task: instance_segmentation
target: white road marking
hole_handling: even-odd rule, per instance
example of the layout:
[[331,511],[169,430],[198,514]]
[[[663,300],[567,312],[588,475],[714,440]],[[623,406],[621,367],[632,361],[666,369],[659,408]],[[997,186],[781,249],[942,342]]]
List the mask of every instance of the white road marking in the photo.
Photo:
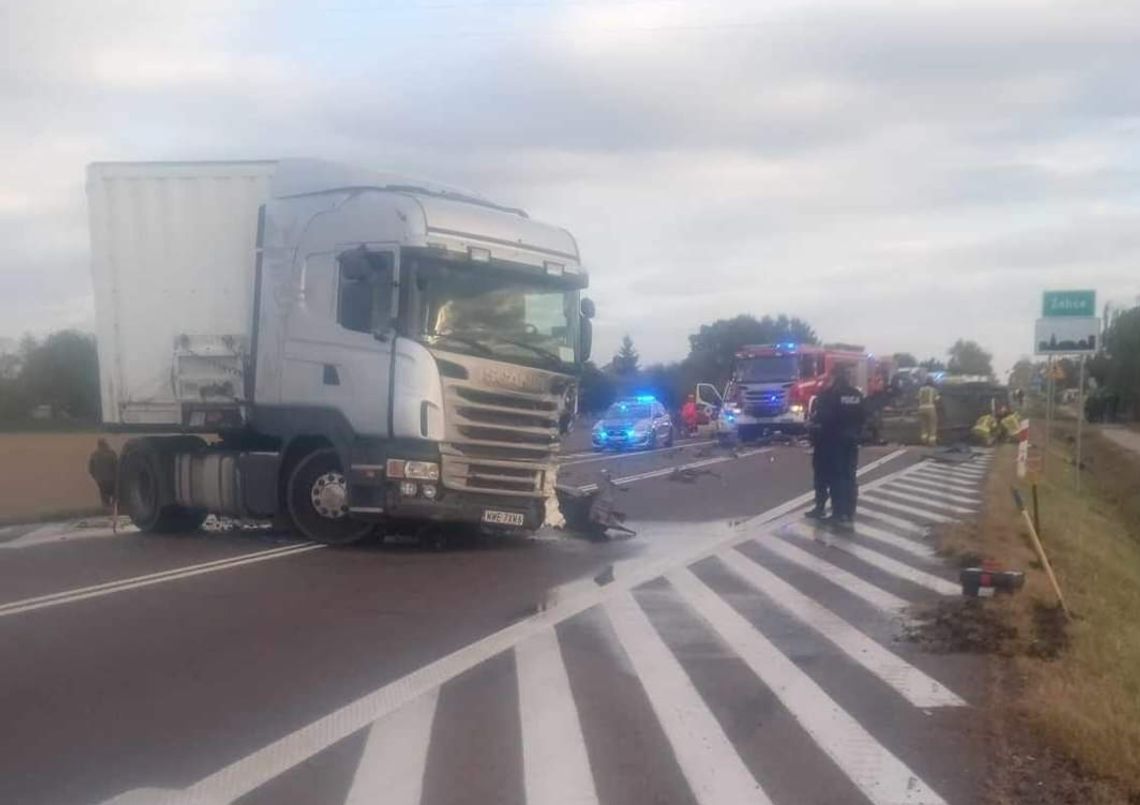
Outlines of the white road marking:
[[920,474],[935,480],[945,480],[957,485],[964,485],[975,489],[980,486],[980,478],[961,476],[947,471],[934,465],[929,462],[922,462],[916,466]]
[[673,446],[657,448],[650,450],[634,450],[623,452],[596,453],[592,451],[587,453],[569,454],[563,457],[559,463],[559,467],[571,466],[588,463],[626,458],[633,458],[693,447],[705,446],[716,444],[716,440],[706,440],[693,442],[676,442]]
[[420,805],[423,783],[438,697],[437,689],[428,692],[387,716],[373,723],[368,734],[345,805],[374,805],[382,802],[386,805]]
[[930,532],[929,528],[895,516],[872,509],[861,508],[856,518],[856,526],[865,519],[871,518],[893,527],[905,533],[911,534],[917,537],[924,537]]
[[717,558],[746,583],[766,596],[779,607],[786,610],[832,643],[851,659],[877,677],[914,705],[920,707],[965,706],[966,702],[944,686],[888,650],[831,611],[766,569],[733,550],[718,553]]
[[928,484],[936,485],[941,489],[951,492],[958,492],[974,494],[979,491],[978,485],[963,481],[953,481],[936,474],[923,472],[919,472],[906,477],[908,481],[922,482]]
[[936,555],[935,550],[930,546],[915,539],[900,536],[884,529],[879,528],[864,521],[860,520],[855,523],[855,536],[862,536],[893,547],[924,559],[930,559]]
[[[684,600],[707,621],[728,645],[778,698],[813,739],[870,801],[879,805],[899,805],[903,803],[942,804],[942,799],[844,710],[813,680],[782,653],[746,620],[687,569],[679,569],[667,574],[667,578]],[[732,802],[736,800],[722,798],[719,802]]]
[[[772,452],[774,448],[760,448],[746,451],[741,451],[734,455],[729,455],[711,458],[680,465],[666,467],[619,478],[613,479],[613,483],[620,485],[666,476],[675,472],[702,468],[738,459],[747,458],[756,455]],[[578,487],[579,491],[586,492],[596,490],[599,485],[595,483]]]
[[896,614],[910,605],[908,601],[880,588],[841,568],[793,545],[774,535],[769,539],[755,541],[780,557],[816,574],[879,609],[890,614]]
[[970,469],[950,468],[933,464],[929,464],[925,469],[929,472],[933,472],[953,478],[958,478],[971,481],[976,481],[986,477],[987,471],[983,469],[974,470]]
[[966,504],[975,505],[980,504],[981,500],[975,496],[946,491],[946,487],[920,479],[916,476],[910,476],[904,479],[896,481],[882,489],[900,489]]
[[641,683],[676,756],[678,763],[698,802],[710,805],[725,805],[729,803],[771,803],[742,760],[674,655],[666,645],[632,595],[627,592],[608,601],[605,610],[621,644]]
[[[630,566],[610,585],[579,588],[579,594],[565,597],[544,611],[465,646],[363,696],[200,780],[184,792],[188,796],[227,802],[235,800],[356,731],[528,637],[612,597],[655,578],[671,568],[696,561],[733,545],[751,540],[760,527],[799,508],[813,496],[809,491],[749,519],[747,529],[697,542],[686,551],[651,560],[639,566]],[[909,603],[824,562],[836,572],[830,576],[857,595],[867,595],[895,613]],[[903,447],[859,469],[860,475],[908,453]],[[909,466],[872,483],[879,484],[912,471]],[[789,553],[796,549],[786,544],[782,545]],[[799,550],[800,555],[816,560],[811,555]]]
[[325,547],[319,544],[303,543],[180,568],[71,590],[24,599],[0,605],[0,617],[4,617],[102,596],[123,591],[140,588],[269,560],[306,552]]
[[526,805],[595,805],[598,801],[585,742],[556,633],[552,626],[515,646],[522,743]]
[[889,495],[895,498],[910,502],[933,507],[961,514],[971,514],[976,511],[976,507],[967,507],[942,500],[933,495],[922,496],[894,489],[891,485],[876,489],[875,494],[880,495]]
[[954,518],[942,515],[925,509],[903,504],[879,496],[874,492],[859,495],[859,501],[869,503],[879,507],[883,507],[928,520],[937,523],[944,523],[953,522]]
[[824,541],[819,540],[816,536],[796,523],[781,531],[793,534],[801,539],[819,543],[846,553],[889,574],[943,595],[961,595],[961,587],[936,575],[912,567],[852,541],[849,537],[840,536]]

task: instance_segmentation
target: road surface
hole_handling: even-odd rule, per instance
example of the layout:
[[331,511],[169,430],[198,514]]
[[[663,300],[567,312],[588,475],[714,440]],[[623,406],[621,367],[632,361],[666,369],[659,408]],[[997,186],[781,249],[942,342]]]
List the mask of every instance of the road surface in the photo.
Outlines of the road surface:
[[586,487],[607,471],[625,490],[616,497],[637,537],[598,543],[551,534],[532,540],[497,540],[432,550],[407,542],[334,550],[258,530],[154,537],[96,527],[50,526],[0,532],[0,803],[449,803],[970,803],[979,799],[985,748],[973,728],[981,680],[969,657],[926,655],[895,639],[909,604],[957,594],[953,571],[932,556],[928,526],[966,516],[976,506],[988,456],[956,469],[933,465],[911,450],[864,449],[858,532],[853,538],[811,529],[801,515],[810,481],[810,455],[790,445],[729,452],[698,440],[647,455],[594,455],[576,433],[567,444],[559,481]]

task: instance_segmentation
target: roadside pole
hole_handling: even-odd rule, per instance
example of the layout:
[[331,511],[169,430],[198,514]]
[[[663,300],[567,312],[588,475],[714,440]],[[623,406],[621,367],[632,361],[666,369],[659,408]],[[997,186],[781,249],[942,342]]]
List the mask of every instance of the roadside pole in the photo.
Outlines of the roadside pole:
[[1081,493],[1082,473],[1082,435],[1085,406],[1085,380],[1086,358],[1083,354],[1080,360],[1078,405],[1076,431],[1076,459],[1075,463],[1076,475],[1076,490],[1079,497]]
[[1042,455],[1042,475],[1046,472],[1050,450],[1053,415],[1054,381],[1053,376],[1053,357],[1049,355],[1046,372],[1047,376],[1046,387],[1046,431],[1044,443],[1044,451]]

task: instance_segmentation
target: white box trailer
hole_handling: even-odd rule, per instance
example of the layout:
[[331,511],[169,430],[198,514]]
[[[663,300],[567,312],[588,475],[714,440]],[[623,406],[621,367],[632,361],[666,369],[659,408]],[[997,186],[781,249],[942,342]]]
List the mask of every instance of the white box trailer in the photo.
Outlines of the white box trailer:
[[559,420],[573,395],[574,376],[589,352],[591,306],[578,296],[587,281],[570,233],[463,190],[312,160],[93,164],[87,174],[103,419],[109,429],[177,435],[133,439],[124,450],[120,474],[121,497],[132,518],[145,531],[187,527],[209,512],[239,516],[287,515],[307,539],[349,542],[384,520],[469,521],[531,529],[540,524],[553,484]]
[[259,210],[268,199],[276,161],[181,163],[105,163],[90,165],[87,186],[103,419],[108,424],[145,426],[181,424],[181,400],[202,394],[192,378],[200,376],[203,384],[230,382],[239,396],[248,392],[245,371],[251,341]]

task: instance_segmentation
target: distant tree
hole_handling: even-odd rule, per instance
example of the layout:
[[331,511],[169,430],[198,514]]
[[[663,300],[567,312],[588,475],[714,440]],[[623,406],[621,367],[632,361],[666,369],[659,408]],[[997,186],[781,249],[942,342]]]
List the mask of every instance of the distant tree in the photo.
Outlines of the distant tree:
[[698,332],[689,336],[690,353],[685,362],[693,375],[703,382],[711,382],[720,387],[728,378],[735,354],[742,346],[788,342],[804,344],[817,344],[819,340],[813,328],[803,320],[783,314],[776,317],[766,315],[758,320],[753,316],[745,314],[729,319],[721,319],[709,325],[702,325]]
[[621,377],[628,377],[637,373],[639,366],[639,355],[628,332],[623,337],[618,351],[613,358],[612,365],[615,374]]
[[946,371],[947,367],[945,363],[935,358],[929,358],[922,361],[917,365],[922,368],[930,372],[937,372]]
[[610,374],[603,372],[592,362],[585,362],[579,383],[579,406],[581,411],[587,413],[596,413],[608,407],[616,397],[617,392],[615,380]]
[[992,355],[974,341],[959,339],[948,351],[949,358],[948,371],[953,374],[993,376]]
[[49,405],[54,415],[92,422],[98,419],[100,411],[99,371],[95,340],[91,335],[72,330],[54,332],[39,343],[27,337],[21,344],[22,362],[18,382],[27,406]]
[[913,354],[905,352],[896,352],[892,357],[897,368],[910,368],[918,366],[918,362]]
[[1009,378],[1009,386],[1013,388],[1029,389],[1033,378],[1037,372],[1037,368],[1035,364],[1029,360],[1023,358],[1016,362],[1011,371]]
[[1119,402],[1119,410],[1122,415],[1131,409],[1133,417],[1140,416],[1140,306],[1114,314],[1106,331],[1103,345],[1108,364],[1102,372],[1107,391],[1113,394]]

